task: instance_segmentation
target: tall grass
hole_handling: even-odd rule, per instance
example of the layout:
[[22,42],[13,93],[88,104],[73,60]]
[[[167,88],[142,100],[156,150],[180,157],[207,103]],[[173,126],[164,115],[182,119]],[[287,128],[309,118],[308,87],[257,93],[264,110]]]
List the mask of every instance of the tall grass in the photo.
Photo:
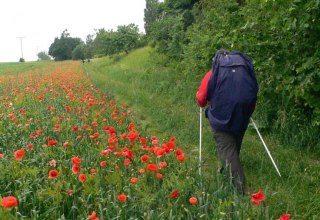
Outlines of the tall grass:
[[[166,58],[155,53],[153,49],[147,47],[136,51],[117,61],[107,58],[97,59],[83,65],[86,72],[92,79],[95,85],[104,92],[127,104],[133,111],[143,130],[150,134],[157,134],[161,137],[176,136],[178,144],[188,151],[188,156],[196,161],[198,157],[199,131],[199,108],[196,104],[195,95],[201,79],[187,74],[175,67],[167,65]],[[241,155],[247,179],[249,193],[261,190],[266,194],[266,198],[263,214],[259,219],[274,219],[282,213],[290,213],[297,219],[316,219],[320,208],[320,192],[317,186],[320,179],[319,169],[320,165],[318,154],[306,152],[301,148],[295,148],[291,146],[282,146],[266,133],[262,134],[280,170],[282,177],[278,177],[272,164],[252,126],[250,125],[244,139]],[[222,185],[215,172],[220,167],[208,122],[204,119],[202,163],[203,183],[215,196],[222,191],[232,197],[226,189],[218,188]],[[253,208],[242,204],[243,217]],[[243,198],[236,197],[235,202],[244,202]],[[260,111],[258,106],[256,111]]]

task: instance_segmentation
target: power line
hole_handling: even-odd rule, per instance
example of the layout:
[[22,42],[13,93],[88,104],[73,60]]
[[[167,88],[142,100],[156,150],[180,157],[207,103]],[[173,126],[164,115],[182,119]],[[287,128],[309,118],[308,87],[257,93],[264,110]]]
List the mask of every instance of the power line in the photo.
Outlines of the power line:
[[18,37],[16,38],[20,39],[21,51],[21,57],[23,60],[23,45],[22,40],[26,37]]

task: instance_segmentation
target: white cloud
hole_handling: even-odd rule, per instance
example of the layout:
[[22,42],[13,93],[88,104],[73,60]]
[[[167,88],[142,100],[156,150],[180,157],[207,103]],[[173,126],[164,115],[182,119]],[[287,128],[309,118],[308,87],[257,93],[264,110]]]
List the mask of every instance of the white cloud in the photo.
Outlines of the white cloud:
[[105,28],[106,29],[116,29],[118,25],[126,25],[130,23],[137,24],[142,33],[144,30],[144,16],[145,0],[57,0],[53,1],[45,0],[2,0],[0,4],[0,26],[1,30],[0,41],[0,62],[18,61],[21,56],[20,41],[19,37],[23,37],[23,54],[26,61],[37,60],[36,54],[41,51],[47,51],[55,37],[59,37],[63,30],[67,29],[72,37],[81,37],[84,41],[88,34],[93,34],[95,29]]

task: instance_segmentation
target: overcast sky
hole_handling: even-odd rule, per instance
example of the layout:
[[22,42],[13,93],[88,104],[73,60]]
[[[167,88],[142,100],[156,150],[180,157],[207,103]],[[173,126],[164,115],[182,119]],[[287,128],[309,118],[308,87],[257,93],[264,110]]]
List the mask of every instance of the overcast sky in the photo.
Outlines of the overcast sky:
[[21,56],[21,42],[19,37],[22,37],[22,48],[23,56],[26,61],[30,61],[37,60],[37,53],[43,50],[47,52],[55,37],[59,37],[66,28],[72,37],[79,37],[85,41],[87,34],[95,34],[94,29],[104,28],[108,30],[112,29],[116,30],[118,25],[127,25],[131,23],[138,25],[140,32],[144,32],[144,16],[145,0],[0,0],[0,62],[17,62]]

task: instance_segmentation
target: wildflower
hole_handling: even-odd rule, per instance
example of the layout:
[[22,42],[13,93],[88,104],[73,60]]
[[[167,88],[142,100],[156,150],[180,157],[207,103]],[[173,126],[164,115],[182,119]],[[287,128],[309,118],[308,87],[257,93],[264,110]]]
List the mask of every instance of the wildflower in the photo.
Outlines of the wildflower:
[[284,214],[279,218],[276,220],[290,220],[291,216],[291,214]]
[[79,181],[83,183],[84,182],[86,181],[86,175],[84,174],[80,174],[79,177]]
[[4,207],[5,208],[10,208],[18,206],[18,200],[13,196],[6,196],[8,197],[4,197],[1,201],[0,205]]
[[147,139],[143,137],[141,138],[140,139],[140,143],[143,144],[147,142]]
[[141,161],[144,162],[148,162],[150,159],[151,158],[147,155],[143,155],[142,157],[141,155]]
[[73,165],[72,168],[72,172],[75,174],[79,173],[81,168],[77,165]]
[[172,198],[173,199],[178,197],[179,196],[179,192],[180,191],[176,190],[174,191],[170,194],[170,198]]
[[154,153],[158,156],[156,157],[159,158],[163,156],[165,152],[165,150],[161,148],[158,148],[156,152]]
[[91,220],[99,220],[99,218],[94,210],[91,215],[88,216],[88,219]]
[[58,142],[54,140],[48,140],[48,146],[52,146],[57,145]]
[[118,195],[118,201],[123,202],[125,202],[127,200],[127,196],[126,195],[122,193],[123,194]]
[[262,200],[263,202],[265,198],[263,193],[260,191],[256,193],[251,195],[252,199],[251,201],[253,201],[251,202],[257,205],[259,205],[259,204]]
[[91,168],[90,171],[91,175],[94,176],[96,175],[96,170],[93,168]]
[[184,154],[181,154],[177,156],[177,160],[181,161],[185,161],[185,157]]
[[177,157],[178,156],[184,154],[182,149],[178,148],[180,149],[177,149],[175,152]]
[[163,162],[160,162],[159,165],[160,168],[164,168],[168,165],[167,164],[164,160]]
[[56,167],[56,161],[55,160],[51,160],[49,163],[50,166]]
[[50,170],[49,173],[48,178],[50,179],[57,178],[59,176],[59,172],[56,170]]
[[192,205],[198,204],[197,203],[198,201],[196,197],[192,197],[189,199],[189,203]]
[[1,160],[4,156],[4,155],[0,153],[0,158]]
[[148,164],[147,167],[148,171],[152,172],[153,170],[154,172],[158,171],[158,169],[156,165],[154,164]]
[[139,178],[133,177],[130,179],[130,182],[134,184],[137,183],[138,179]]
[[23,149],[15,151],[14,155],[16,159],[16,160],[21,161],[24,156],[26,153],[27,152]]
[[66,194],[70,196],[70,195],[74,194],[74,190],[70,189],[71,190],[67,190]]
[[156,176],[157,179],[163,179],[163,174],[159,173],[157,173]]
[[139,171],[140,174],[144,174],[145,172],[145,171],[142,167]]
[[131,163],[130,159],[126,158],[124,161],[124,165],[128,167],[128,165],[129,167]]
[[69,147],[70,145],[71,144],[67,141],[62,145],[65,147]]
[[78,157],[73,157],[71,160],[74,165],[80,164],[81,163],[81,159]]
[[107,165],[107,162],[106,161],[102,161],[101,163],[100,161],[100,166],[103,167]]
[[33,144],[28,144],[27,147],[30,151],[31,150],[33,149]]

